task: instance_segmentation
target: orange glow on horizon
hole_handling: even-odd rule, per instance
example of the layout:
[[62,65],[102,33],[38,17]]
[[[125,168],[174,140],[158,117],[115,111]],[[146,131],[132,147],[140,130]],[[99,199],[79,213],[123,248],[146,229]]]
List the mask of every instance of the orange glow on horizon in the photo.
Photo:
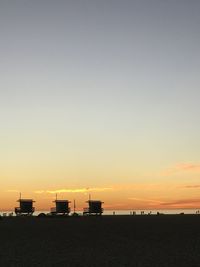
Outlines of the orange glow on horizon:
[[[36,210],[49,210],[52,205],[52,202],[55,198],[56,193],[60,199],[67,199],[72,202],[75,198],[76,202],[77,210],[82,210],[85,206],[90,194],[92,199],[98,199],[104,201],[104,209],[111,210],[132,210],[151,209],[155,210],[166,209],[177,209],[181,208],[185,209],[189,208],[194,209],[198,209],[200,206],[199,189],[200,185],[196,184],[178,184],[166,183],[160,184],[156,183],[148,184],[145,183],[141,184],[116,184],[99,187],[81,188],[83,187],[75,188],[68,187],[64,188],[53,188],[45,190],[44,189],[40,190],[28,191],[22,194],[22,198],[32,198],[36,201],[35,204]],[[15,189],[9,189],[2,192],[0,198],[1,210],[13,210],[17,203],[16,202],[19,197],[19,191]],[[71,202],[71,207],[73,206]]]

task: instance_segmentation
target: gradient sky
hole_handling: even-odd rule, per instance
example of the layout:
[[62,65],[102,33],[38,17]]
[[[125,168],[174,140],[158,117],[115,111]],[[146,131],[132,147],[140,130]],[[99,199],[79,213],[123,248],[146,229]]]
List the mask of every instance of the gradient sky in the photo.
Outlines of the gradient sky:
[[105,208],[121,209],[152,208],[200,207],[200,126],[199,122],[200,106],[200,1],[196,0],[70,0],[22,0],[0,0],[0,166],[0,209],[9,209],[14,207],[20,191],[23,197],[35,198],[37,209],[49,208],[57,191],[59,198],[76,199],[80,208],[84,206],[90,192],[93,199],[103,199]]

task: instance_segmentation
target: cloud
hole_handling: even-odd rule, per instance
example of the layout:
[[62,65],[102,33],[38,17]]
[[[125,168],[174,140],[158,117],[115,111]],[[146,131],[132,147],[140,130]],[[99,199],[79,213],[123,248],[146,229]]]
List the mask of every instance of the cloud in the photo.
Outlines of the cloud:
[[186,163],[180,163],[182,164],[178,164],[173,167],[167,169],[163,172],[160,174],[163,176],[168,176],[176,173],[189,171],[193,171],[200,172],[200,164]]
[[37,190],[35,191],[34,192],[34,193],[39,194],[45,193],[45,191],[43,190]]
[[117,203],[113,204],[104,204],[104,208],[109,209],[118,209],[116,208],[122,209],[127,207],[128,206],[124,203]]
[[200,205],[200,199],[183,199],[181,200],[177,200],[170,202],[164,202],[160,205],[165,206],[171,206],[178,207],[176,206],[181,207],[179,206],[183,207],[183,206],[187,207],[185,206],[189,207],[195,205],[193,204],[197,204]]
[[132,197],[134,198],[129,198],[129,200],[138,201],[140,206],[143,205],[145,205],[147,209],[148,208],[153,207],[155,209],[156,206],[156,209],[179,208],[194,208],[194,209],[200,206],[200,198],[196,199],[182,199],[167,201],[151,199],[141,198],[136,198]]
[[184,185],[186,186],[182,186],[182,188],[192,188],[190,189],[195,188],[200,188],[200,185]]
[[14,189],[8,189],[10,190],[6,190],[6,192],[11,193],[19,193],[21,191]]
[[148,202],[160,204],[163,202],[157,200],[140,198],[138,198],[132,197],[127,199],[137,201],[144,202]]
[[40,190],[34,191],[34,193],[39,194],[48,193],[48,194],[65,193],[81,193],[98,192],[111,191],[114,189],[111,187],[102,187],[104,188],[99,187],[96,187],[92,188],[81,188],[71,189],[67,189],[63,188],[65,189],[48,190]]
[[127,184],[129,183],[125,184],[116,184],[106,187],[102,187],[74,188],[67,188],[49,189],[43,190],[45,189],[41,189],[34,191],[34,193],[39,194],[47,194],[66,193],[80,193],[99,192],[124,192],[124,194],[127,190],[128,192],[133,191],[131,192],[146,191],[153,191],[170,190],[176,187],[174,186],[176,185],[170,185],[168,184],[166,188],[166,184],[162,184],[154,183],[156,184],[151,183],[141,184],[135,183]]

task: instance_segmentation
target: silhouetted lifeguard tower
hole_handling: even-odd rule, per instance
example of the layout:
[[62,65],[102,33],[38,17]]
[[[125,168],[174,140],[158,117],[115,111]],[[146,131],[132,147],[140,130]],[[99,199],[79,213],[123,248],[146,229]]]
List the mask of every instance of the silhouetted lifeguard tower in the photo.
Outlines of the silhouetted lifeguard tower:
[[70,201],[66,200],[57,200],[57,198],[56,196],[56,200],[52,201],[55,203],[55,207],[51,208],[51,214],[54,215],[68,215],[70,213],[70,209],[69,205]]
[[33,202],[36,202],[31,199],[21,199],[21,193],[20,195],[20,199],[16,201],[19,202],[19,207],[15,207],[15,212],[17,216],[27,215],[27,216],[29,215],[30,216],[34,213],[35,209],[33,206]]
[[99,200],[90,200],[90,199],[85,203],[88,203],[88,207],[86,208],[84,208],[83,215],[102,215],[103,211],[102,204],[105,203]]

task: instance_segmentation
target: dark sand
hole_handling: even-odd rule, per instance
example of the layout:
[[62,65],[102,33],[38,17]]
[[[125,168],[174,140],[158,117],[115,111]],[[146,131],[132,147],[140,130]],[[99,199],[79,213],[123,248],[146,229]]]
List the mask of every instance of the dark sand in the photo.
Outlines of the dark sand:
[[77,217],[61,218],[3,218],[0,222],[0,267],[10,266],[17,267],[46,266],[63,266],[78,267],[85,266],[89,267],[102,266],[138,267],[142,266],[163,267],[168,266],[173,267],[200,267],[200,215],[170,215],[132,216],[127,216]]

